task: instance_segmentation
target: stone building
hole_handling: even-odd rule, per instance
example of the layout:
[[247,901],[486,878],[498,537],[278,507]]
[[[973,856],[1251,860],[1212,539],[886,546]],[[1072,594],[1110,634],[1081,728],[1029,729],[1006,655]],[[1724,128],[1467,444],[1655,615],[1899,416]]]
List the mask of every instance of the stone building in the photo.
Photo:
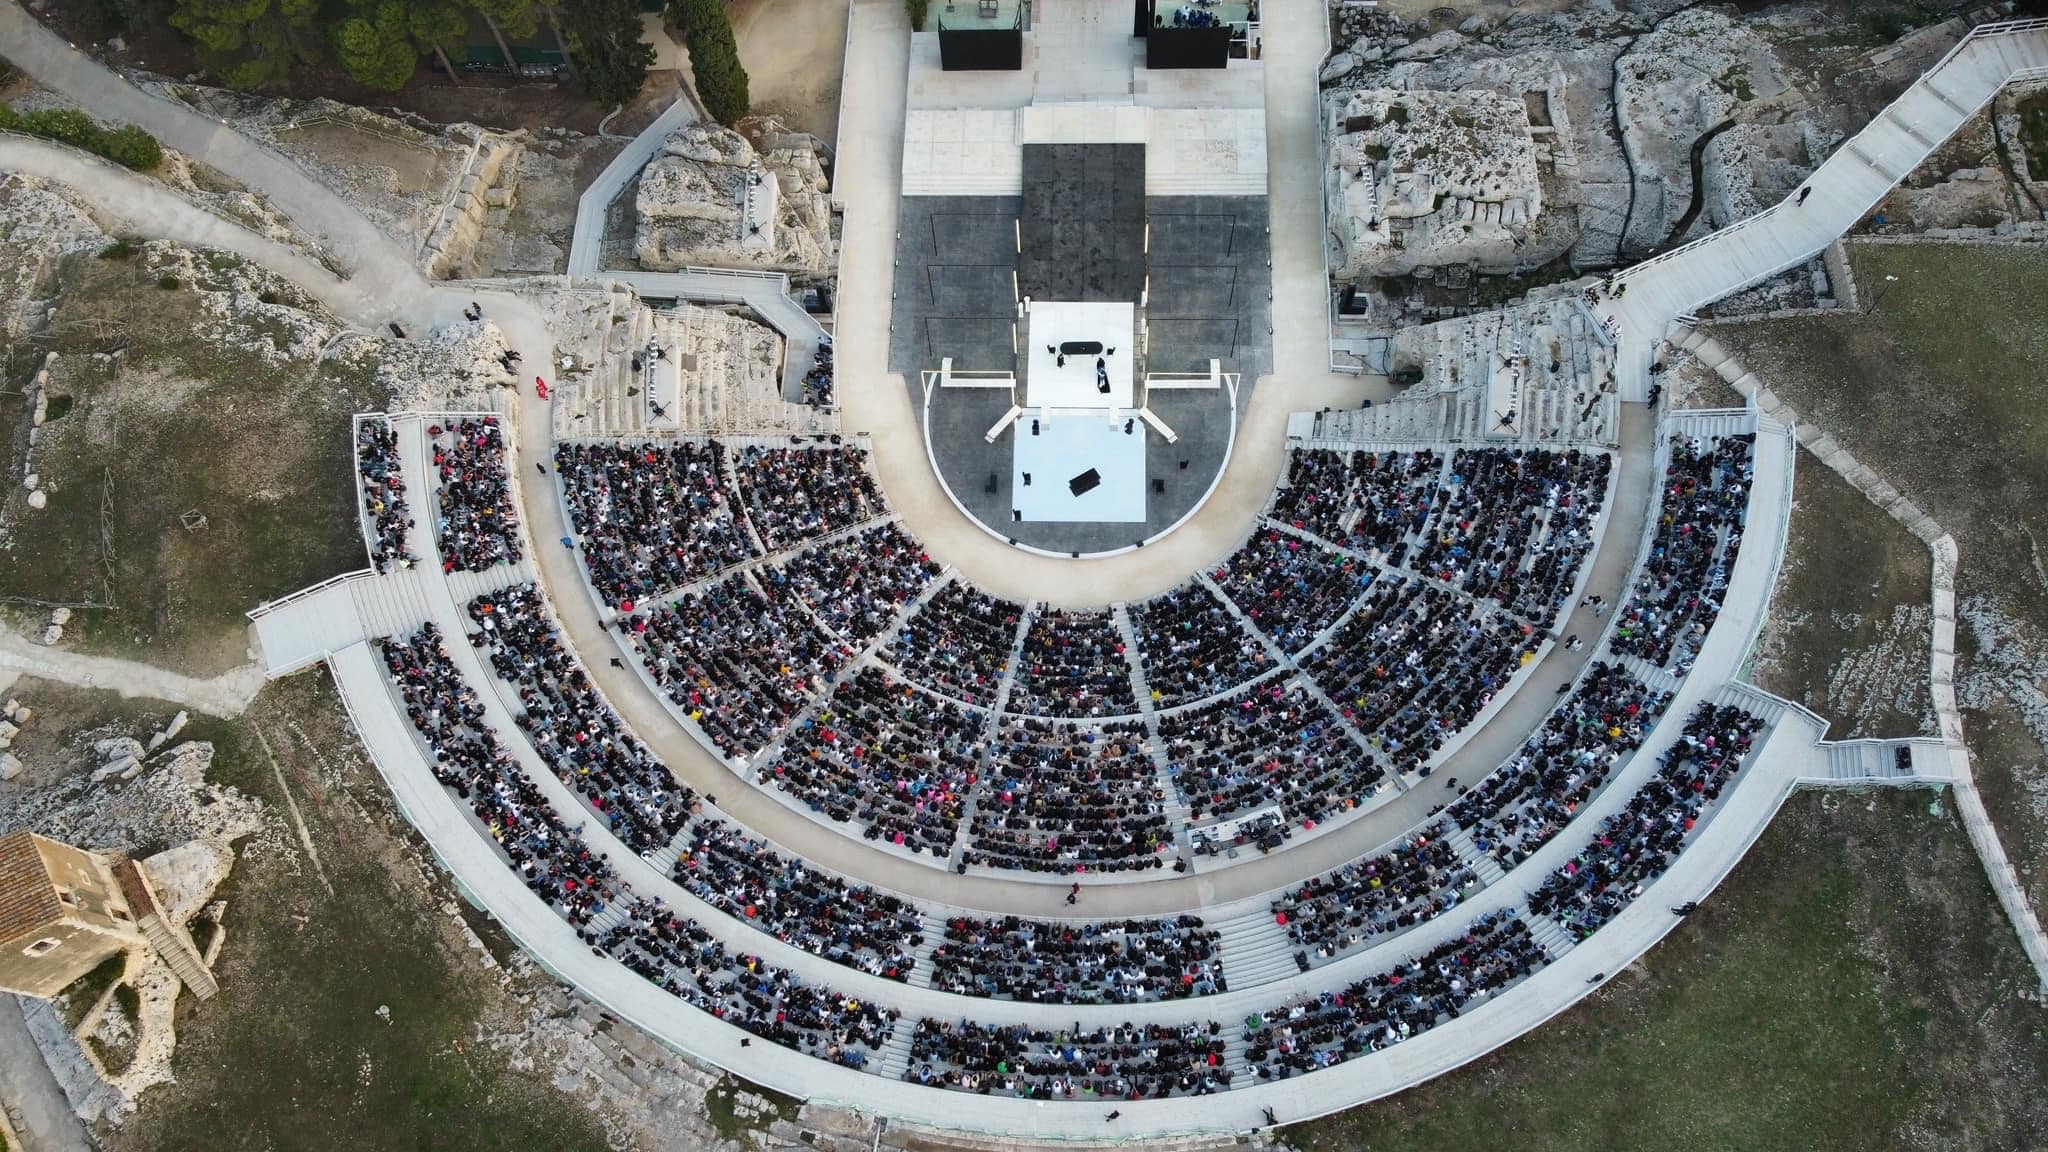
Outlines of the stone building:
[[114,954],[148,946],[136,914],[115,874],[115,861],[20,829],[0,837],[0,990],[41,998],[49,998]]

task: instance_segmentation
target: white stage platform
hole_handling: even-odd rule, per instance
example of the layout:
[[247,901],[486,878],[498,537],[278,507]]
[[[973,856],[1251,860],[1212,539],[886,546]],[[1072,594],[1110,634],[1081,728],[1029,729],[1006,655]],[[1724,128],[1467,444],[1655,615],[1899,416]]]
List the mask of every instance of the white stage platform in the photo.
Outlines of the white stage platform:
[[[1146,518],[1146,442],[1149,432],[1144,421],[1128,411],[1112,423],[1107,413],[1043,420],[1028,413],[1014,424],[1012,507],[1026,522],[1143,522]],[[1091,471],[1098,483],[1077,494],[1072,482]],[[1039,434],[1033,435],[1034,420],[1038,422]]]
[[[1030,306],[1027,408],[1131,409],[1134,405],[1134,363],[1135,305],[1131,303],[1092,303],[1033,301]],[[1096,367],[1099,358],[1108,376],[1109,391],[1101,392]],[[1061,367],[1060,348],[1070,349]]]

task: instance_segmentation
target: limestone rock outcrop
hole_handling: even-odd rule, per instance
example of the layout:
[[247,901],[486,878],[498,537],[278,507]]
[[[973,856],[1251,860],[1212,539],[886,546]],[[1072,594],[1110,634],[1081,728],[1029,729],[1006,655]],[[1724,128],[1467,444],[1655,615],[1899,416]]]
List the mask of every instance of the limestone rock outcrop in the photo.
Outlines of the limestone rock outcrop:
[[836,266],[836,242],[820,145],[812,137],[786,131],[776,120],[761,119],[744,122],[752,137],[714,124],[693,123],[678,129],[642,171],[636,198],[635,254],[644,268],[675,271],[691,264],[781,271],[802,278],[828,277]]

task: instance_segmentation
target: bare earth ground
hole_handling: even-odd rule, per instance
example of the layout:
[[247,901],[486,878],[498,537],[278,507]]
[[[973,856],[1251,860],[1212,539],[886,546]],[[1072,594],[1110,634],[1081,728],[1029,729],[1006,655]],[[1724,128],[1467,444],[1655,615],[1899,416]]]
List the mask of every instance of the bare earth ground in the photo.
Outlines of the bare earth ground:
[[2034,1147],[2048,1126],[2048,1099],[2038,1088],[2048,1070],[2048,1037],[2037,1005],[2019,998],[2035,981],[1950,805],[1930,792],[1796,795],[1720,890],[1662,945],[1573,1011],[1494,1055],[1394,1099],[1284,1131],[1303,1152],[1373,1152],[1380,1149],[1646,1150],[1757,1152],[1764,1150],[2016,1149]]
[[792,128],[815,135],[829,146],[836,146],[839,98],[849,9],[848,0],[738,0],[727,5],[743,65],[748,73],[752,112],[779,116]]
[[[217,969],[222,991],[212,1002],[179,1001],[176,1085],[150,1092],[126,1124],[100,1133],[112,1152],[237,1148],[350,1149],[599,1149],[605,1144],[591,1117],[549,1088],[544,1075],[512,1072],[506,1056],[477,1041],[479,1033],[523,1026],[522,983],[484,966],[457,924],[438,909],[455,906],[455,897],[424,865],[427,855],[389,805],[388,794],[358,749],[324,671],[275,684],[235,723],[196,719],[185,735],[214,741],[217,751],[209,778],[261,798],[281,821],[288,813],[277,779],[287,780],[333,890],[325,889],[292,835],[290,855],[245,851],[225,886],[227,940]],[[257,734],[278,757],[274,771]]]
[[1753,673],[1758,685],[1804,705],[1829,720],[1829,738],[1882,737],[1935,733],[1927,677],[1931,633],[1931,557],[1923,544],[1810,453],[1802,453],[1797,462],[1790,540]]
[[2041,693],[2048,666],[2048,571],[2039,544],[2048,529],[2048,299],[2048,252],[2003,246],[1852,244],[1850,250],[1868,313],[1716,326],[1715,335],[1786,400],[1933,516],[1960,546],[1958,685],[1966,729],[1983,795],[2037,907],[2048,894],[2048,701]]
[[[196,675],[213,675],[247,660],[246,610],[256,603],[364,563],[354,515],[348,430],[350,413],[382,405],[371,362],[267,361],[254,352],[201,338],[196,293],[188,283],[164,288],[139,253],[122,260],[74,254],[59,271],[58,313],[47,341],[17,344],[7,362],[8,396],[0,396],[0,432],[11,445],[9,475],[18,480],[27,420],[20,392],[48,349],[60,352],[50,391],[69,398],[70,411],[46,424],[33,458],[50,503],[41,512],[29,509],[16,483],[4,507],[10,546],[0,553],[0,595],[114,604],[112,609],[80,609],[66,640],[86,650],[128,656]],[[188,531],[180,519],[189,512],[205,517],[205,527]],[[92,353],[123,349],[116,362],[95,361]]]

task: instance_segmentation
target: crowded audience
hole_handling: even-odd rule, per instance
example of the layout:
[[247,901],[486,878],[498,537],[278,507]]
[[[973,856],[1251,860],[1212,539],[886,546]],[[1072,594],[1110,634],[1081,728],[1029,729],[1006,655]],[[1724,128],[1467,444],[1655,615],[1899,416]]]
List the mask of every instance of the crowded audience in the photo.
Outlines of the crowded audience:
[[411,723],[424,741],[435,779],[469,806],[525,885],[569,923],[581,929],[620,896],[621,886],[608,862],[584,845],[579,831],[565,827],[539,789],[520,770],[489,728],[482,703],[448,656],[438,629],[430,622],[406,640],[388,639],[379,642],[387,671]]
[[634,654],[668,698],[726,757],[746,758],[768,745],[814,697],[824,692],[851,654],[846,646],[822,634],[793,598],[771,599],[756,589],[749,574],[741,573],[617,621]]
[[1533,912],[1553,917],[1581,941],[1614,917],[1670,866],[1692,835],[1703,811],[1713,805],[1748,753],[1764,721],[1738,707],[1701,704],[1687,720],[1682,736],[1662,757],[1656,777],[1641,787],[1622,810],[1606,818],[1581,853],[1550,874],[1528,898]]
[[444,570],[478,572],[502,564],[518,563],[522,551],[505,461],[505,446],[497,416],[483,416],[476,419],[462,418],[447,426],[429,425],[427,433],[437,485],[436,536]]
[[408,547],[407,534],[414,521],[410,518],[396,434],[388,420],[380,418],[359,420],[356,425],[357,469],[364,512],[368,519],[370,561],[377,572],[409,568],[416,558]]
[[1138,646],[1143,673],[1154,705],[1166,709],[1221,693],[1258,679],[1276,665],[1263,642],[1240,626],[1233,613],[1199,582],[1183,585],[1151,599],[1130,605],[1129,615]]
[[828,820],[862,825],[864,837],[944,859],[949,856],[965,799],[982,752],[985,715],[898,681],[874,667],[866,666],[838,687],[817,714],[794,725],[763,775]]
[[765,548],[772,553],[881,515],[887,509],[880,492],[865,468],[865,451],[849,447],[772,448],[749,445],[741,448],[732,456],[732,465],[749,520]]
[[1625,758],[1637,748],[1670,703],[1670,694],[1652,691],[1619,665],[1597,662],[1587,668],[1572,695],[1554,709],[1511,759],[1460,795],[1448,810],[1451,818],[1470,833],[1477,848],[1495,859],[1503,869],[1512,869],[1561,831]]
[[485,656],[496,675],[517,690],[522,711],[513,718],[538,754],[559,779],[582,795],[624,844],[638,854],[666,847],[682,828],[697,803],[693,791],[675,782],[665,765],[628,729],[590,682],[578,658],[562,643],[536,587],[525,585],[478,597],[467,608],[479,631],[472,636],[479,655]]
[[1740,548],[1751,479],[1754,433],[1714,438],[1710,445],[1680,432],[1672,437],[1651,551],[1637,575],[1631,594],[1618,613],[1609,642],[1613,652],[1637,656],[1683,676],[1717,616],[1728,578]]
[[1236,697],[1185,710],[1160,713],[1158,729],[1173,786],[1188,805],[1190,820],[1222,818],[1276,804],[1282,807],[1290,820],[1310,827],[1359,805],[1383,788],[1384,770],[1311,693],[1292,680],[1276,679],[1257,684]]
[[799,859],[780,855],[765,841],[746,836],[741,829],[707,817],[690,825],[684,850],[671,869],[675,882],[710,905],[801,950],[893,981],[906,982],[916,965],[914,951],[922,942],[922,923],[917,909],[899,898],[823,873]]
[[1317,635],[1337,620],[1375,574],[1369,566],[1309,541],[1269,527],[1255,529],[1253,536],[1212,574],[1213,579],[1248,618],[1290,655],[1308,646]]
[[1131,920],[1078,923],[1041,922],[1010,917],[988,920],[958,917],[947,920],[944,942],[933,951],[933,988],[973,996],[1059,1004],[1131,1003],[1211,995],[1226,990],[1216,958],[1218,933],[1204,928],[1199,916],[1182,915],[1171,920]]
[[924,1018],[912,1033],[910,1065],[903,1078],[920,1085],[1041,1100],[1133,1101],[1173,1096],[1202,1095],[1229,1089],[1231,1078],[1221,1026],[1212,1022],[1089,1029],[1043,1030],[1022,1025],[987,1026],[964,1020],[954,1023]]
[[890,523],[806,549],[775,566],[762,567],[755,576],[777,601],[793,595],[809,609],[815,618],[849,648],[858,651],[881,635],[939,574],[940,568],[899,525]]
[[1444,458],[1428,450],[1405,452],[1335,451],[1324,449],[1297,449],[1290,453],[1288,479],[1276,492],[1269,516],[1330,542],[1383,557],[1385,563],[1397,566],[1405,562],[1411,537],[1425,525],[1439,486]]
[[640,599],[699,580],[757,554],[722,480],[726,452],[720,443],[637,444],[614,442],[558,443],[554,459],[561,489],[593,588],[607,605],[625,608]]
[[775,967],[761,956],[733,951],[695,921],[674,915],[658,901],[634,900],[624,918],[604,931],[584,933],[594,950],[615,959],[650,982],[712,1016],[780,1046],[857,1070],[886,1045],[894,1030],[899,1011],[806,983],[792,971]]
[[1450,478],[1442,491],[1411,565],[1416,572],[1452,585],[1547,627],[1571,592],[1583,560],[1591,550],[1612,464],[1609,453],[1579,450],[1461,449],[1452,457]]
[[979,706],[993,705],[1014,647],[1023,607],[985,594],[958,580],[948,585],[911,616],[887,650],[886,658],[907,678],[962,701]]
[[1109,612],[1066,612],[1042,607],[1027,629],[1006,711],[1018,714],[1083,718],[1133,714],[1138,711],[1123,639]]
[[834,402],[834,359],[833,346],[828,342],[823,342],[813,356],[813,363],[802,381],[803,403],[813,407],[831,407]]
[[1537,644],[1526,625],[1451,590],[1423,582],[1388,576],[1374,582],[1359,607],[1329,641],[1307,657],[1306,668],[1338,708],[1383,753],[1398,774],[1426,773],[1430,759],[1446,742],[1470,724],[1532,654]]
[[1295,959],[1305,971],[1317,961],[1341,956],[1383,934],[1401,931],[1447,912],[1479,881],[1477,875],[1463,863],[1449,841],[1449,824],[1439,821],[1380,855],[1355,861],[1325,875],[1308,880],[1271,903],[1276,920],[1300,949]]
[[[414,726],[426,743],[435,778],[469,805],[525,884],[568,922],[592,948],[695,1007],[764,1039],[848,1067],[861,1068],[892,1036],[897,1013],[811,985],[757,957],[732,951],[694,921],[677,917],[656,901],[636,897],[602,858],[584,845],[578,832],[565,826],[488,730],[481,704],[446,654],[431,622],[409,639],[381,642],[386,666]],[[621,912],[608,927],[598,927],[596,919],[612,908]]]
[[1061,873],[1108,872],[1163,867],[1173,844],[1165,809],[1165,793],[1144,742],[1144,726],[1133,722],[1093,727],[1006,716],[996,737],[987,786],[978,801],[964,862],[998,868]]
[[1513,911],[1502,911],[1477,918],[1462,935],[1386,972],[1377,973],[1342,990],[1328,990],[1273,1011],[1247,1017],[1243,1031],[1246,1063],[1262,1082],[1328,1067],[1397,1044],[1457,1016],[1476,1000],[1483,1001],[1543,967],[1548,958]]

